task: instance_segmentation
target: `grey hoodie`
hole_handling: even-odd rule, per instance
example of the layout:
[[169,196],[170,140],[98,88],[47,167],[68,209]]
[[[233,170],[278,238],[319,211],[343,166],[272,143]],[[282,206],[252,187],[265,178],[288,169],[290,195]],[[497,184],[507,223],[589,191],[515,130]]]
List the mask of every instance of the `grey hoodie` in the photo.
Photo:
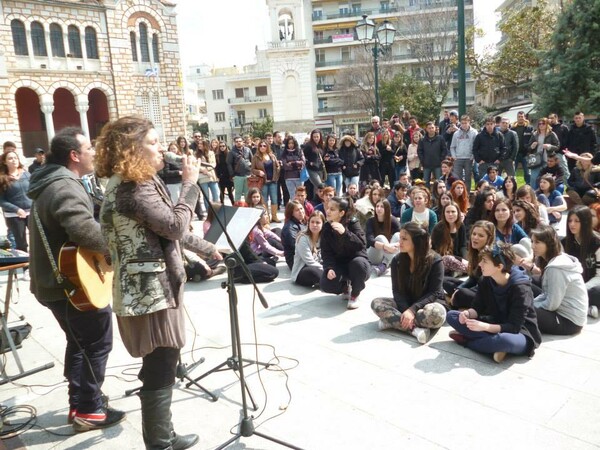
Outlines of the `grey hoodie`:
[[456,159],[473,159],[473,144],[478,132],[471,126],[468,131],[464,131],[461,127],[460,129],[454,133],[450,147],[450,152],[452,157]]
[[544,271],[542,282],[542,287],[543,293],[538,296],[534,299],[534,306],[537,308],[542,308],[550,311],[554,311],[561,316],[569,320],[578,326],[582,326],[586,323],[586,319],[588,306],[588,295],[582,275],[582,267],[578,259],[565,253],[561,253],[549,262]]

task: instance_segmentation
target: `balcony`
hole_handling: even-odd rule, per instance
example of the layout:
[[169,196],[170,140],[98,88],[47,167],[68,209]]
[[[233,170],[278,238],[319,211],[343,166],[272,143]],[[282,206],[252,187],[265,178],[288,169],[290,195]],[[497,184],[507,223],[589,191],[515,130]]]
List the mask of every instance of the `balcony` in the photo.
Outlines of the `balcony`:
[[272,103],[272,95],[267,95],[265,96],[248,96],[236,98],[229,98],[228,101],[229,104],[236,104],[259,103]]
[[331,92],[335,90],[335,84],[317,84],[317,91]]
[[305,39],[303,40],[298,40],[284,41],[286,40],[278,41],[272,41],[267,43],[268,49],[271,50],[280,50],[300,48],[308,48],[308,43]]
[[243,127],[260,123],[266,120],[266,117],[248,117],[244,118],[234,118],[232,124],[235,127]]

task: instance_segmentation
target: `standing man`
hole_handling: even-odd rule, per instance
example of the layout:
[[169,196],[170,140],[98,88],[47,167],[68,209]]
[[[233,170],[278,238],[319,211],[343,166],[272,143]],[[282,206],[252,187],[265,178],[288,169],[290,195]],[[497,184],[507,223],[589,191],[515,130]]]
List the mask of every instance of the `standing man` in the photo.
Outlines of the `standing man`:
[[423,167],[424,173],[424,180],[428,189],[430,188],[430,182],[431,174],[433,173],[436,180],[442,176],[441,165],[442,161],[447,157],[448,153],[445,140],[438,134],[436,134],[436,125],[432,122],[428,122],[426,125],[426,134],[424,138],[419,141],[417,151],[419,159]]
[[[596,138],[593,130],[591,126],[585,123],[585,117],[583,112],[579,111],[574,114],[574,124],[570,127],[568,135],[568,140],[567,144],[570,151],[579,155],[586,152],[594,155],[596,151]],[[574,168],[576,163],[575,159],[569,158],[568,164],[570,171]]]
[[529,141],[533,133],[533,128],[525,117],[525,113],[522,111],[517,112],[517,121],[512,125],[512,130],[516,132],[518,137],[519,150],[515,162],[515,171],[521,163],[524,173],[525,184],[530,184],[530,170],[528,167],[526,157],[529,151]]
[[570,177],[570,172],[568,166],[567,159],[564,154],[564,150],[568,148],[567,146],[568,142],[569,128],[560,121],[558,115],[555,113],[551,113],[548,117],[552,130],[557,136],[559,140],[559,153],[558,151],[557,156],[566,180]]
[[407,148],[412,142],[412,137],[415,132],[420,132],[423,137],[425,133],[419,126],[416,117],[412,116],[409,119],[409,126],[404,133],[403,139],[404,143]]
[[504,159],[506,149],[503,135],[497,129],[494,117],[488,117],[485,121],[484,129],[476,136],[473,146],[473,153],[475,161],[479,164],[479,174],[486,174],[487,170],[490,165],[498,165],[501,159]]
[[195,131],[192,136],[193,136],[193,141],[189,146],[192,151],[193,151],[194,155],[197,155],[199,144],[202,140],[202,133],[198,131]]
[[498,170],[501,175],[503,170],[506,171],[507,176],[515,177],[515,162],[518,154],[519,148],[518,136],[516,132],[510,129],[510,120],[506,117],[502,117],[500,124],[500,132],[504,137],[506,149],[505,156],[499,161]]
[[[440,128],[440,134],[445,138],[447,148],[450,148],[452,141],[453,136],[456,131],[458,131],[460,125],[459,122],[458,111],[453,110],[448,115],[449,119],[444,128]],[[444,121],[439,123],[441,125]]]
[[[449,125],[450,121],[450,114],[448,110],[444,110],[443,113],[443,119],[439,122],[438,127],[440,131],[440,133],[443,133],[447,126]],[[458,113],[456,111],[452,111],[452,112],[456,112],[456,116],[458,117]]]
[[40,148],[36,148],[35,151],[35,159],[32,163],[28,168],[29,173],[31,174],[42,166],[45,162],[45,152],[44,150]]
[[[285,178],[282,173],[278,180],[278,189],[277,193],[278,201],[278,205],[281,207],[285,207],[289,201],[290,197],[285,180]],[[273,131],[273,143],[271,144],[271,148],[281,166],[281,157],[284,151],[283,134],[279,131]]]
[[473,144],[478,132],[470,125],[470,117],[467,115],[462,115],[460,123],[460,129],[453,134],[450,150],[451,155],[454,161],[453,173],[455,177],[464,181],[467,188],[470,192],[471,186],[472,171],[473,165]]
[[95,151],[90,142],[81,129],[69,127],[56,134],[52,140],[46,164],[33,173],[31,177],[29,195],[33,200],[32,213],[29,218],[31,291],[40,303],[49,308],[65,333],[67,342],[64,365],[65,375],[68,381],[69,407],[68,422],[73,424],[74,431],[79,432],[110,427],[122,421],[126,413],[108,407],[103,398],[101,390],[109,354],[113,343],[111,307],[82,312],[75,308],[66,297],[65,288],[58,283],[38,225],[35,218],[34,209],[38,213],[54,262],[58,261],[60,249],[68,241],[86,249],[107,255],[108,249],[102,236],[99,223],[94,220],[92,201],[81,183],[81,178],[94,170],[93,162]]
[[227,155],[227,160],[226,160],[229,173],[233,178],[234,188],[234,200],[239,201],[242,196],[246,196],[248,189],[247,179],[251,173],[251,165],[252,153],[250,149],[244,145],[242,137],[238,135],[234,139],[234,146]]

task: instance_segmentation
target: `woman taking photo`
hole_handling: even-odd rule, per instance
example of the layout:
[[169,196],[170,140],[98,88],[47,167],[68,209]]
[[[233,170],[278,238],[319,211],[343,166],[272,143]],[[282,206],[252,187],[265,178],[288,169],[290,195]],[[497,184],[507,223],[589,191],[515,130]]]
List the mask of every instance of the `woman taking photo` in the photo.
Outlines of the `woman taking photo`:
[[442,286],[444,270],[441,257],[431,250],[429,243],[429,235],[427,231],[415,223],[406,223],[400,231],[399,249],[400,253],[393,258],[390,271],[391,275],[393,298],[377,298],[372,301],[371,308],[380,319],[378,325],[380,330],[392,328],[412,334],[420,344],[424,344],[430,339],[430,329],[439,329],[445,322],[446,310],[443,304],[444,300],[444,292]]
[[[168,191],[170,194],[172,202],[176,203],[179,197],[181,186],[181,169],[179,165],[169,163],[165,162],[164,166],[158,173],[159,176],[167,186]],[[168,147],[167,152],[173,153],[180,156],[182,155],[180,148],[176,142],[172,142]]]
[[308,218],[308,226],[306,231],[302,231],[298,236],[297,240],[293,266],[291,272],[291,280],[296,284],[307,287],[318,287],[323,274],[323,268],[321,263],[320,248],[320,240],[322,228],[325,222],[325,217],[321,212],[316,211]]
[[464,281],[457,278],[446,277],[444,280],[444,290],[449,295],[448,304],[454,309],[464,309],[470,307],[477,291],[477,287],[482,275],[479,265],[479,253],[486,247],[492,245],[495,241],[495,227],[491,222],[482,220],[475,223],[471,229],[468,245],[467,259],[468,261],[467,272],[468,278]]
[[593,229],[592,211],[587,207],[579,205],[569,211],[567,218],[567,224],[566,235],[562,242],[565,252],[570,255],[576,257],[579,261],[583,268],[583,277],[588,295],[589,304],[588,315],[593,318],[598,318],[598,310],[600,306],[600,234]]
[[326,184],[334,188],[336,196],[342,196],[342,180],[343,182],[342,168],[345,162],[340,158],[337,143],[337,137],[334,135],[328,135],[326,141],[323,158],[327,175]]
[[549,217],[550,224],[559,223],[562,217],[562,212],[567,210],[567,206],[566,202],[559,191],[555,189],[555,181],[552,175],[547,174],[540,177],[539,184],[539,189],[537,192],[538,201],[545,206]]
[[449,311],[447,318],[448,324],[455,329],[448,334],[456,342],[479,353],[492,354],[495,362],[501,363],[508,354],[533,356],[535,349],[540,345],[542,338],[537,324],[530,279],[521,268],[512,264],[514,254],[508,245],[499,244],[501,246],[487,247],[480,252],[479,263],[483,277],[480,283],[472,306],[463,311]]
[[233,187],[233,181],[229,173],[227,165],[227,157],[229,150],[225,142],[219,142],[218,150],[216,153],[216,165],[215,170],[218,180],[218,184],[220,192],[220,200],[221,204],[224,204],[224,198],[226,191],[232,206],[234,202]]
[[[16,244],[16,249],[28,253],[27,232],[27,222],[31,207],[33,201],[26,195],[29,189],[30,173],[25,169],[16,152],[11,151],[0,156],[0,202],[8,230],[13,234]],[[28,273],[25,269],[23,276],[26,281],[28,278]]]
[[200,172],[198,183],[202,192],[204,199],[205,210],[209,211],[209,201],[216,204],[220,198],[217,175],[215,170],[216,166],[216,155],[215,151],[218,150],[218,140],[214,139],[209,144],[208,141],[204,141],[204,145],[199,146],[196,157],[201,163],[199,168]]
[[101,212],[102,231],[107,241],[114,270],[113,305],[123,343],[131,356],[143,358],[139,377],[143,383],[139,395],[141,400],[143,438],[147,448],[189,448],[198,441],[198,435],[180,436],[175,433],[171,421],[171,408],[172,392],[180,350],[185,344],[185,320],[183,304],[184,284],[186,277],[180,244],[206,258],[223,259],[214,246],[189,232],[194,208],[201,193],[197,183],[199,173],[197,165],[185,155],[182,162],[182,189],[177,205],[173,205],[163,185],[156,177],[156,172],[164,166],[159,137],[151,122],[143,118],[134,116],[122,118],[105,126],[96,146],[96,169],[98,176],[110,178]]
[[305,166],[305,162],[304,155],[298,144],[297,140],[293,136],[289,136],[284,141],[284,149],[281,155],[281,161],[284,179],[291,199],[294,199],[296,194],[296,189],[304,184],[300,180],[300,174]]
[[465,227],[460,217],[460,211],[455,203],[450,203],[443,208],[441,216],[441,221],[437,223],[432,232],[431,239],[431,243],[432,249],[442,257],[444,267],[446,272],[462,274],[466,272],[468,264],[466,259],[467,255],[467,240]]
[[398,252],[398,246],[400,226],[398,219],[391,214],[391,207],[388,199],[382,199],[377,202],[375,208],[375,215],[371,218],[367,220],[366,227],[367,257],[373,268],[374,275],[379,276],[385,274],[393,258]]
[[323,263],[323,275],[320,281],[320,288],[324,293],[342,294],[342,299],[348,300],[347,309],[355,309],[359,307],[359,295],[364,290],[366,281],[370,274],[370,265],[367,258],[365,236],[358,220],[353,217],[351,201],[344,198],[336,197],[330,200],[326,213],[327,221],[323,227],[321,237],[321,252]]
[[542,293],[534,299],[534,305],[537,314],[539,327],[542,333],[558,335],[573,335],[579,333],[585,324],[588,311],[588,299],[587,292],[582,275],[582,267],[577,258],[562,252],[562,247],[557,234],[553,227],[546,225],[532,231],[532,246],[536,260],[536,264],[542,272]]
[[268,207],[270,202],[271,222],[280,223],[277,214],[278,207],[277,194],[277,186],[280,173],[280,165],[270,146],[265,140],[259,142],[257,153],[252,157],[251,166],[251,170],[252,174],[263,179],[262,194],[264,204]]
[[362,165],[364,164],[364,158],[354,138],[349,135],[341,137],[339,153],[340,157],[343,161],[342,169],[344,185],[345,185],[347,191],[351,184],[359,185],[359,177]]

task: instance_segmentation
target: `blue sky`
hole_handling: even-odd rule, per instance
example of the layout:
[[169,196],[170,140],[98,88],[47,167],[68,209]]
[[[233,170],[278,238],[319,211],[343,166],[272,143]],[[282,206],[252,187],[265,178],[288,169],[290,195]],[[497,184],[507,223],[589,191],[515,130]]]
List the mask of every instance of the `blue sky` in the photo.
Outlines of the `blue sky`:
[[[177,0],[177,7],[182,67],[204,63],[218,67],[237,65],[240,66],[254,62],[254,47],[264,48],[270,36],[266,0]],[[475,16],[476,23],[487,32],[486,40],[477,43],[477,50],[484,45],[495,43],[500,38],[495,31],[496,16],[492,13],[503,0],[474,0]]]

